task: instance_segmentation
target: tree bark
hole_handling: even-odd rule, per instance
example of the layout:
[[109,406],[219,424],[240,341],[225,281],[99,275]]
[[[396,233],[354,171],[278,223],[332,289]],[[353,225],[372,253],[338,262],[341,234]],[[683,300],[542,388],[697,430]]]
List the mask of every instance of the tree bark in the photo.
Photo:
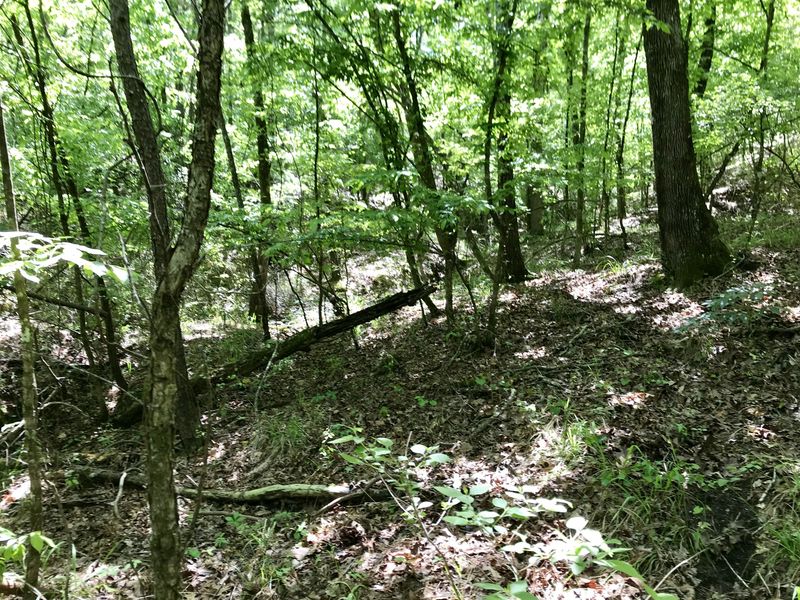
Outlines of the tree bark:
[[687,68],[687,57],[681,33],[679,5],[678,0],[648,0],[647,7],[668,33],[653,25],[644,32],[644,40],[652,118],[653,149],[662,261],[665,272],[680,287],[688,286],[706,275],[721,273],[729,260],[729,251],[720,238],[716,224],[704,202],[697,173],[696,160],[692,137]]
[[[253,94],[255,113],[254,121],[256,129],[257,168],[259,187],[259,196],[262,209],[271,206],[271,201],[272,164],[270,159],[269,136],[266,120],[264,116],[265,108],[264,96],[259,84],[255,84]],[[256,261],[254,267],[254,295],[258,321],[261,323],[265,339],[270,339],[269,322],[269,307],[266,297],[266,283],[268,270],[267,261],[263,254],[263,250],[259,246],[256,250]],[[247,59],[252,78],[256,59],[255,39],[251,16],[247,3],[243,2],[241,13],[241,18],[244,34]]]
[[[30,485],[30,502],[27,507],[31,532],[41,532],[43,527],[42,502],[42,456],[38,434],[38,397],[35,370],[36,353],[26,280],[17,269],[14,273],[14,285],[21,332],[20,336],[23,372],[22,377],[22,407],[27,455],[27,462]],[[12,173],[5,129],[2,100],[0,98],[0,170],[2,174],[6,214],[6,229],[12,231],[19,230],[12,178]],[[25,589],[22,596],[27,600],[32,600],[38,597],[37,589],[41,559],[38,550],[28,543],[26,551]],[[21,256],[18,247],[18,240],[11,238],[11,253],[14,260],[19,260]]]
[[[510,38],[517,7],[516,0],[509,7],[508,0],[500,0],[497,5],[498,9],[496,32],[498,36],[495,53],[495,75],[491,98],[487,106],[487,128],[484,146],[484,182],[486,198],[490,205],[492,218],[498,231],[501,272],[495,272],[495,276],[509,282],[517,283],[525,280],[528,275],[520,245],[513,166],[512,160],[508,154],[508,122],[511,116],[511,97],[508,87],[508,74],[511,51]],[[497,167],[498,188],[496,194],[492,192],[491,179],[491,146],[494,133],[494,121],[496,113],[502,123],[502,128],[498,134],[496,163]]]
[[[144,83],[139,74],[130,34],[130,20],[127,0],[111,0],[109,4],[111,13],[111,26],[117,64],[123,83],[123,89],[135,139],[135,152],[144,176],[149,208],[150,235],[154,258],[154,271],[157,287],[165,276],[171,253],[170,245],[172,236],[167,207],[167,182],[164,173],[154,125],[147,105],[148,93]],[[172,335],[177,341],[175,361],[177,377],[178,408],[181,417],[177,423],[182,443],[186,449],[193,449],[197,444],[195,432],[199,421],[199,408],[188,384],[189,380],[179,316],[174,325],[176,331]],[[119,408],[124,411],[130,410],[129,402],[121,402]]]
[[625,112],[622,123],[620,128],[615,159],[616,167],[617,217],[621,230],[623,250],[627,248],[627,235],[623,220],[627,217],[627,192],[624,171],[624,158],[628,123],[630,115],[638,61],[642,40],[640,35],[634,56],[630,79]]
[[576,167],[578,182],[576,205],[576,236],[573,257],[573,265],[577,267],[580,262],[585,240],[585,228],[584,219],[586,190],[585,159],[587,96],[589,61],[589,49],[591,25],[591,14],[588,8],[584,21],[583,32],[580,93],[578,113],[578,121],[576,130],[577,136],[573,139],[578,151],[578,158]]
[[707,87],[713,59],[716,30],[717,7],[716,3],[712,3],[709,15],[705,20],[705,30],[702,38],[700,56],[698,62],[698,66],[700,74],[695,86],[694,93],[698,98],[702,99],[706,91]]
[[308,328],[297,333],[271,347],[259,350],[241,361],[224,367],[216,374],[204,380],[196,380],[197,386],[201,387],[209,382],[213,384],[224,382],[232,376],[243,377],[301,351],[307,351],[314,345],[321,341],[349,331],[358,326],[395,311],[403,307],[412,305],[435,291],[431,285],[392,295],[375,304],[342,318]]
[[[424,186],[432,193],[437,193],[437,186],[433,166],[433,161],[429,138],[420,107],[416,84],[400,23],[400,12],[398,8],[391,13],[394,36],[401,59],[403,72],[411,103],[408,111],[409,134],[416,167]],[[457,234],[455,227],[451,224],[435,225],[435,233],[444,257],[445,267],[444,277],[445,293],[445,313],[449,321],[453,318],[453,281],[455,273]]]
[[[184,290],[193,273],[204,235],[209,213],[214,170],[214,149],[217,125],[220,118],[220,89],[224,27],[224,0],[204,0],[199,32],[197,90],[191,159],[183,208],[184,219],[174,246],[163,245],[159,250],[167,260],[162,264],[151,307],[149,398],[145,406],[148,484],[151,532],[151,556],[156,600],[171,600],[179,598],[182,550],[177,517],[177,504],[173,475],[173,446],[176,408],[180,375],[178,371],[179,352],[182,347],[179,323],[179,303]],[[137,73],[131,40],[127,0],[111,0],[113,34],[120,71],[127,75],[124,81],[127,101],[132,114],[146,121],[137,125],[145,144],[143,154],[150,151],[148,172],[161,173],[160,158],[157,153],[152,124],[144,97],[136,98],[137,86],[144,87]],[[162,245],[170,239],[154,232],[154,244]]]

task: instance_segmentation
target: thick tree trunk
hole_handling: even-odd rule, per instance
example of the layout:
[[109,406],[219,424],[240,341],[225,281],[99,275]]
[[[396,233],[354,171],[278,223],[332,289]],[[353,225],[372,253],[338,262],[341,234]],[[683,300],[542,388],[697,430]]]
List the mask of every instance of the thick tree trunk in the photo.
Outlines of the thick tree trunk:
[[716,224],[704,202],[697,173],[695,153],[692,138],[687,69],[687,57],[681,32],[678,0],[648,0],[647,5],[657,19],[668,27],[669,31],[665,32],[654,26],[644,32],[644,39],[652,117],[653,149],[662,259],[665,272],[681,287],[689,285],[706,275],[721,273],[729,260],[729,251],[720,238]]
[[[14,285],[17,302],[17,312],[19,319],[22,362],[22,407],[27,455],[26,457],[30,484],[30,501],[27,507],[31,532],[41,532],[43,527],[42,504],[42,456],[38,434],[38,395],[34,369],[36,354],[33,328],[30,318],[30,311],[26,280],[18,270],[14,274]],[[4,229],[13,231],[18,230],[17,212],[12,180],[12,173],[5,129],[2,101],[0,98],[0,169],[2,175],[6,214],[6,223]],[[22,598],[32,600],[38,597],[37,589],[41,560],[39,551],[28,543],[26,550],[26,562],[25,587]],[[12,259],[20,260],[17,239],[11,239]]]

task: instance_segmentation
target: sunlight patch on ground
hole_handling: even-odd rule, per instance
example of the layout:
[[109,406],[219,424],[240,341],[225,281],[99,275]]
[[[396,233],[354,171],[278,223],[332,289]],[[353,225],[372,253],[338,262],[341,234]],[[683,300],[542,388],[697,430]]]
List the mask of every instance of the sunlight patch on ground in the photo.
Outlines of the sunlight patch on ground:
[[28,475],[22,475],[13,481],[13,483],[9,486],[7,491],[3,495],[2,500],[0,500],[0,510],[4,510],[8,508],[12,505],[26,498],[30,492],[30,480]]
[[637,391],[635,392],[629,392],[621,394],[611,393],[608,402],[609,406],[626,406],[636,409],[641,408],[647,403],[645,402],[654,395],[644,392]]
[[652,306],[664,314],[657,314],[652,317],[652,323],[658,328],[664,330],[669,330],[677,328],[683,325],[690,319],[698,316],[704,312],[702,307],[696,302],[692,300],[682,293],[671,289],[665,292],[661,295],[660,299],[654,302]]
[[515,358],[524,359],[540,359],[546,357],[549,353],[546,347],[542,346],[534,348],[528,348],[523,351],[514,353]]
[[19,338],[20,334],[20,326],[18,320],[14,318],[4,318],[0,320],[0,342],[4,347],[9,348],[9,346],[12,342],[16,342]]

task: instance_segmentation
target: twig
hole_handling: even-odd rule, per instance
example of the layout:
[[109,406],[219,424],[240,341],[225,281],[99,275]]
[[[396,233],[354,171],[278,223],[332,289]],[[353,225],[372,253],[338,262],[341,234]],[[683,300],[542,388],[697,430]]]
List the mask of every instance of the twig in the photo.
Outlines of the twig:
[[112,504],[114,514],[118,520],[123,521],[119,512],[119,502],[122,498],[124,487],[124,483],[128,473],[127,470],[122,472],[120,476],[117,493],[115,498]]
[[376,476],[366,482],[358,488],[343,496],[334,499],[315,512],[311,517],[315,518],[328,511],[343,502],[360,495],[366,493],[366,491],[380,479],[380,476]]

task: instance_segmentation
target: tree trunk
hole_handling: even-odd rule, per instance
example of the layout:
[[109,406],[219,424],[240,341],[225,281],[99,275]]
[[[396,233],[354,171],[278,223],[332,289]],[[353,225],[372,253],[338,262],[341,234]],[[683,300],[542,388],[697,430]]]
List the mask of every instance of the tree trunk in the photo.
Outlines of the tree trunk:
[[634,61],[632,67],[626,106],[625,112],[620,129],[615,159],[616,167],[617,211],[617,216],[621,231],[623,246],[623,250],[627,248],[627,235],[624,224],[624,220],[627,216],[627,193],[624,172],[624,157],[627,131],[627,127],[631,109],[634,87],[639,55],[642,41],[641,35],[634,55]]
[[[511,50],[510,37],[517,6],[516,0],[509,7],[508,0],[500,0],[497,5],[498,10],[496,32],[499,38],[496,44],[495,61],[495,75],[492,95],[487,107],[487,129],[484,146],[484,183],[487,201],[490,205],[492,218],[498,231],[501,272],[495,272],[495,276],[508,282],[520,282],[525,280],[528,275],[520,245],[513,167],[512,161],[508,154],[508,131],[511,114],[511,98],[507,82]],[[498,134],[497,147],[497,169],[498,187],[496,195],[491,190],[491,147],[495,113],[502,123],[502,128]]]
[[[408,111],[409,131],[412,150],[415,159],[416,167],[424,186],[433,193],[438,192],[433,167],[433,160],[429,142],[429,138],[421,112],[415,79],[412,72],[410,58],[407,51],[400,23],[400,9],[392,11],[393,32],[402,63],[403,72],[411,103]],[[435,233],[444,257],[445,267],[444,277],[445,295],[445,313],[449,321],[453,318],[453,282],[455,271],[457,236],[455,227],[451,224],[435,226]]]
[[[763,200],[764,193],[763,166],[765,155],[766,109],[762,106],[759,112],[758,127],[758,150],[754,165],[753,199],[748,241],[752,238],[755,225]],[[762,85],[767,75],[770,43],[775,14],[775,0],[769,0],[767,5],[761,4],[765,14],[766,26],[758,72]]]
[[577,267],[582,253],[585,240],[585,227],[584,220],[586,189],[585,162],[586,123],[590,33],[591,23],[591,13],[587,10],[583,29],[581,81],[577,128],[574,142],[578,152],[578,158],[576,167],[578,180],[578,184],[576,207],[576,235],[573,259],[573,265]]
[[[220,117],[220,88],[225,9],[223,0],[204,0],[199,34],[197,98],[186,193],[183,206],[183,223],[175,243],[167,252],[153,297],[151,315],[150,348],[150,393],[145,406],[149,503],[151,532],[151,560],[156,600],[175,600],[179,597],[182,551],[177,518],[177,504],[173,475],[173,448],[175,417],[179,387],[189,388],[188,381],[182,383],[179,363],[182,344],[179,323],[179,307],[182,294],[193,273],[203,239],[211,202],[216,130]],[[113,34],[120,70],[127,73],[137,73],[131,40],[127,0],[111,0]],[[148,122],[139,124],[140,129],[154,132],[143,96],[137,99],[134,85],[143,86],[141,80],[125,77],[126,97],[132,114],[136,113]],[[161,169],[158,153],[149,156],[160,164],[148,167]],[[161,237],[159,243],[169,239]]]
[[705,30],[701,44],[701,50],[698,65],[700,74],[695,86],[694,92],[697,97],[702,99],[706,91],[710,72],[713,60],[716,27],[717,7],[716,3],[712,3],[709,15],[705,21]]
[[217,374],[203,380],[196,380],[196,385],[201,388],[208,383],[222,383],[232,376],[243,377],[264,368],[298,352],[309,350],[315,344],[325,339],[347,332],[356,327],[406,306],[411,306],[436,290],[431,286],[425,286],[410,291],[397,293],[385,298],[379,302],[342,318],[308,328],[297,333],[269,348],[261,349],[238,362],[222,368]]
[[[20,51],[28,67],[28,71],[39,93],[41,103],[42,121],[50,170],[51,182],[56,193],[60,224],[62,235],[67,238],[71,236],[68,211],[65,199],[67,188],[59,170],[59,157],[61,153],[57,139],[53,109],[47,93],[45,72],[42,63],[38,41],[30,9],[26,0],[23,4],[30,33],[33,52],[33,61],[30,60],[24,45],[24,40],[16,20],[12,18],[11,22]],[[85,311],[78,310],[79,336],[89,365],[95,365],[94,354],[89,337]],[[80,268],[76,265],[71,268],[77,304],[84,305],[82,272]]]
[[[264,97],[260,85],[256,82],[253,93],[255,113],[254,119],[256,130],[257,161],[257,169],[259,185],[259,194],[261,206],[265,209],[271,206],[271,185],[272,179],[271,172],[272,166],[270,158],[269,135],[266,120],[264,116],[265,108]],[[256,301],[257,318],[261,324],[265,339],[270,339],[270,335],[268,323],[269,317],[269,310],[266,295],[266,282],[268,278],[268,264],[259,243],[256,253],[257,270],[253,269],[255,286],[254,293]],[[255,40],[251,16],[246,2],[242,5],[241,18],[244,34],[247,58],[252,78],[256,60]]]
[[644,39],[652,117],[653,151],[662,261],[665,272],[680,287],[688,286],[708,274],[720,274],[729,260],[729,251],[720,238],[716,224],[704,202],[697,173],[696,160],[692,137],[687,68],[687,57],[681,33],[679,6],[678,0],[648,0],[647,8],[652,11],[656,19],[668,27],[670,31],[664,32],[654,25],[644,32]]
[[[31,532],[41,532],[43,527],[42,504],[42,457],[38,434],[38,394],[34,368],[36,355],[33,327],[30,318],[30,311],[26,280],[18,269],[14,273],[14,285],[17,302],[17,313],[19,318],[22,361],[22,407],[27,455],[27,462],[30,485],[30,502],[27,507]],[[4,228],[11,231],[18,230],[17,212],[12,180],[12,174],[5,129],[2,101],[0,100],[0,169],[2,174],[7,224]],[[37,587],[41,560],[39,551],[28,542],[26,550],[26,560],[25,589],[22,596],[27,600],[32,600],[38,597]],[[20,259],[17,239],[11,238],[11,253],[14,260]]]
[[[136,143],[136,153],[144,178],[148,199],[151,242],[154,256],[154,272],[157,284],[164,278],[170,258],[171,231],[167,207],[167,183],[164,173],[156,133],[147,103],[150,94],[139,74],[130,34],[130,21],[127,0],[111,0],[109,4],[111,15],[110,20],[117,64],[122,77],[123,89]],[[189,450],[197,446],[195,431],[199,423],[199,408],[188,384],[189,379],[179,317],[175,334],[177,340],[175,365],[177,369],[178,411],[181,417],[177,424],[183,447]],[[125,410],[131,408],[123,403],[120,407]]]

